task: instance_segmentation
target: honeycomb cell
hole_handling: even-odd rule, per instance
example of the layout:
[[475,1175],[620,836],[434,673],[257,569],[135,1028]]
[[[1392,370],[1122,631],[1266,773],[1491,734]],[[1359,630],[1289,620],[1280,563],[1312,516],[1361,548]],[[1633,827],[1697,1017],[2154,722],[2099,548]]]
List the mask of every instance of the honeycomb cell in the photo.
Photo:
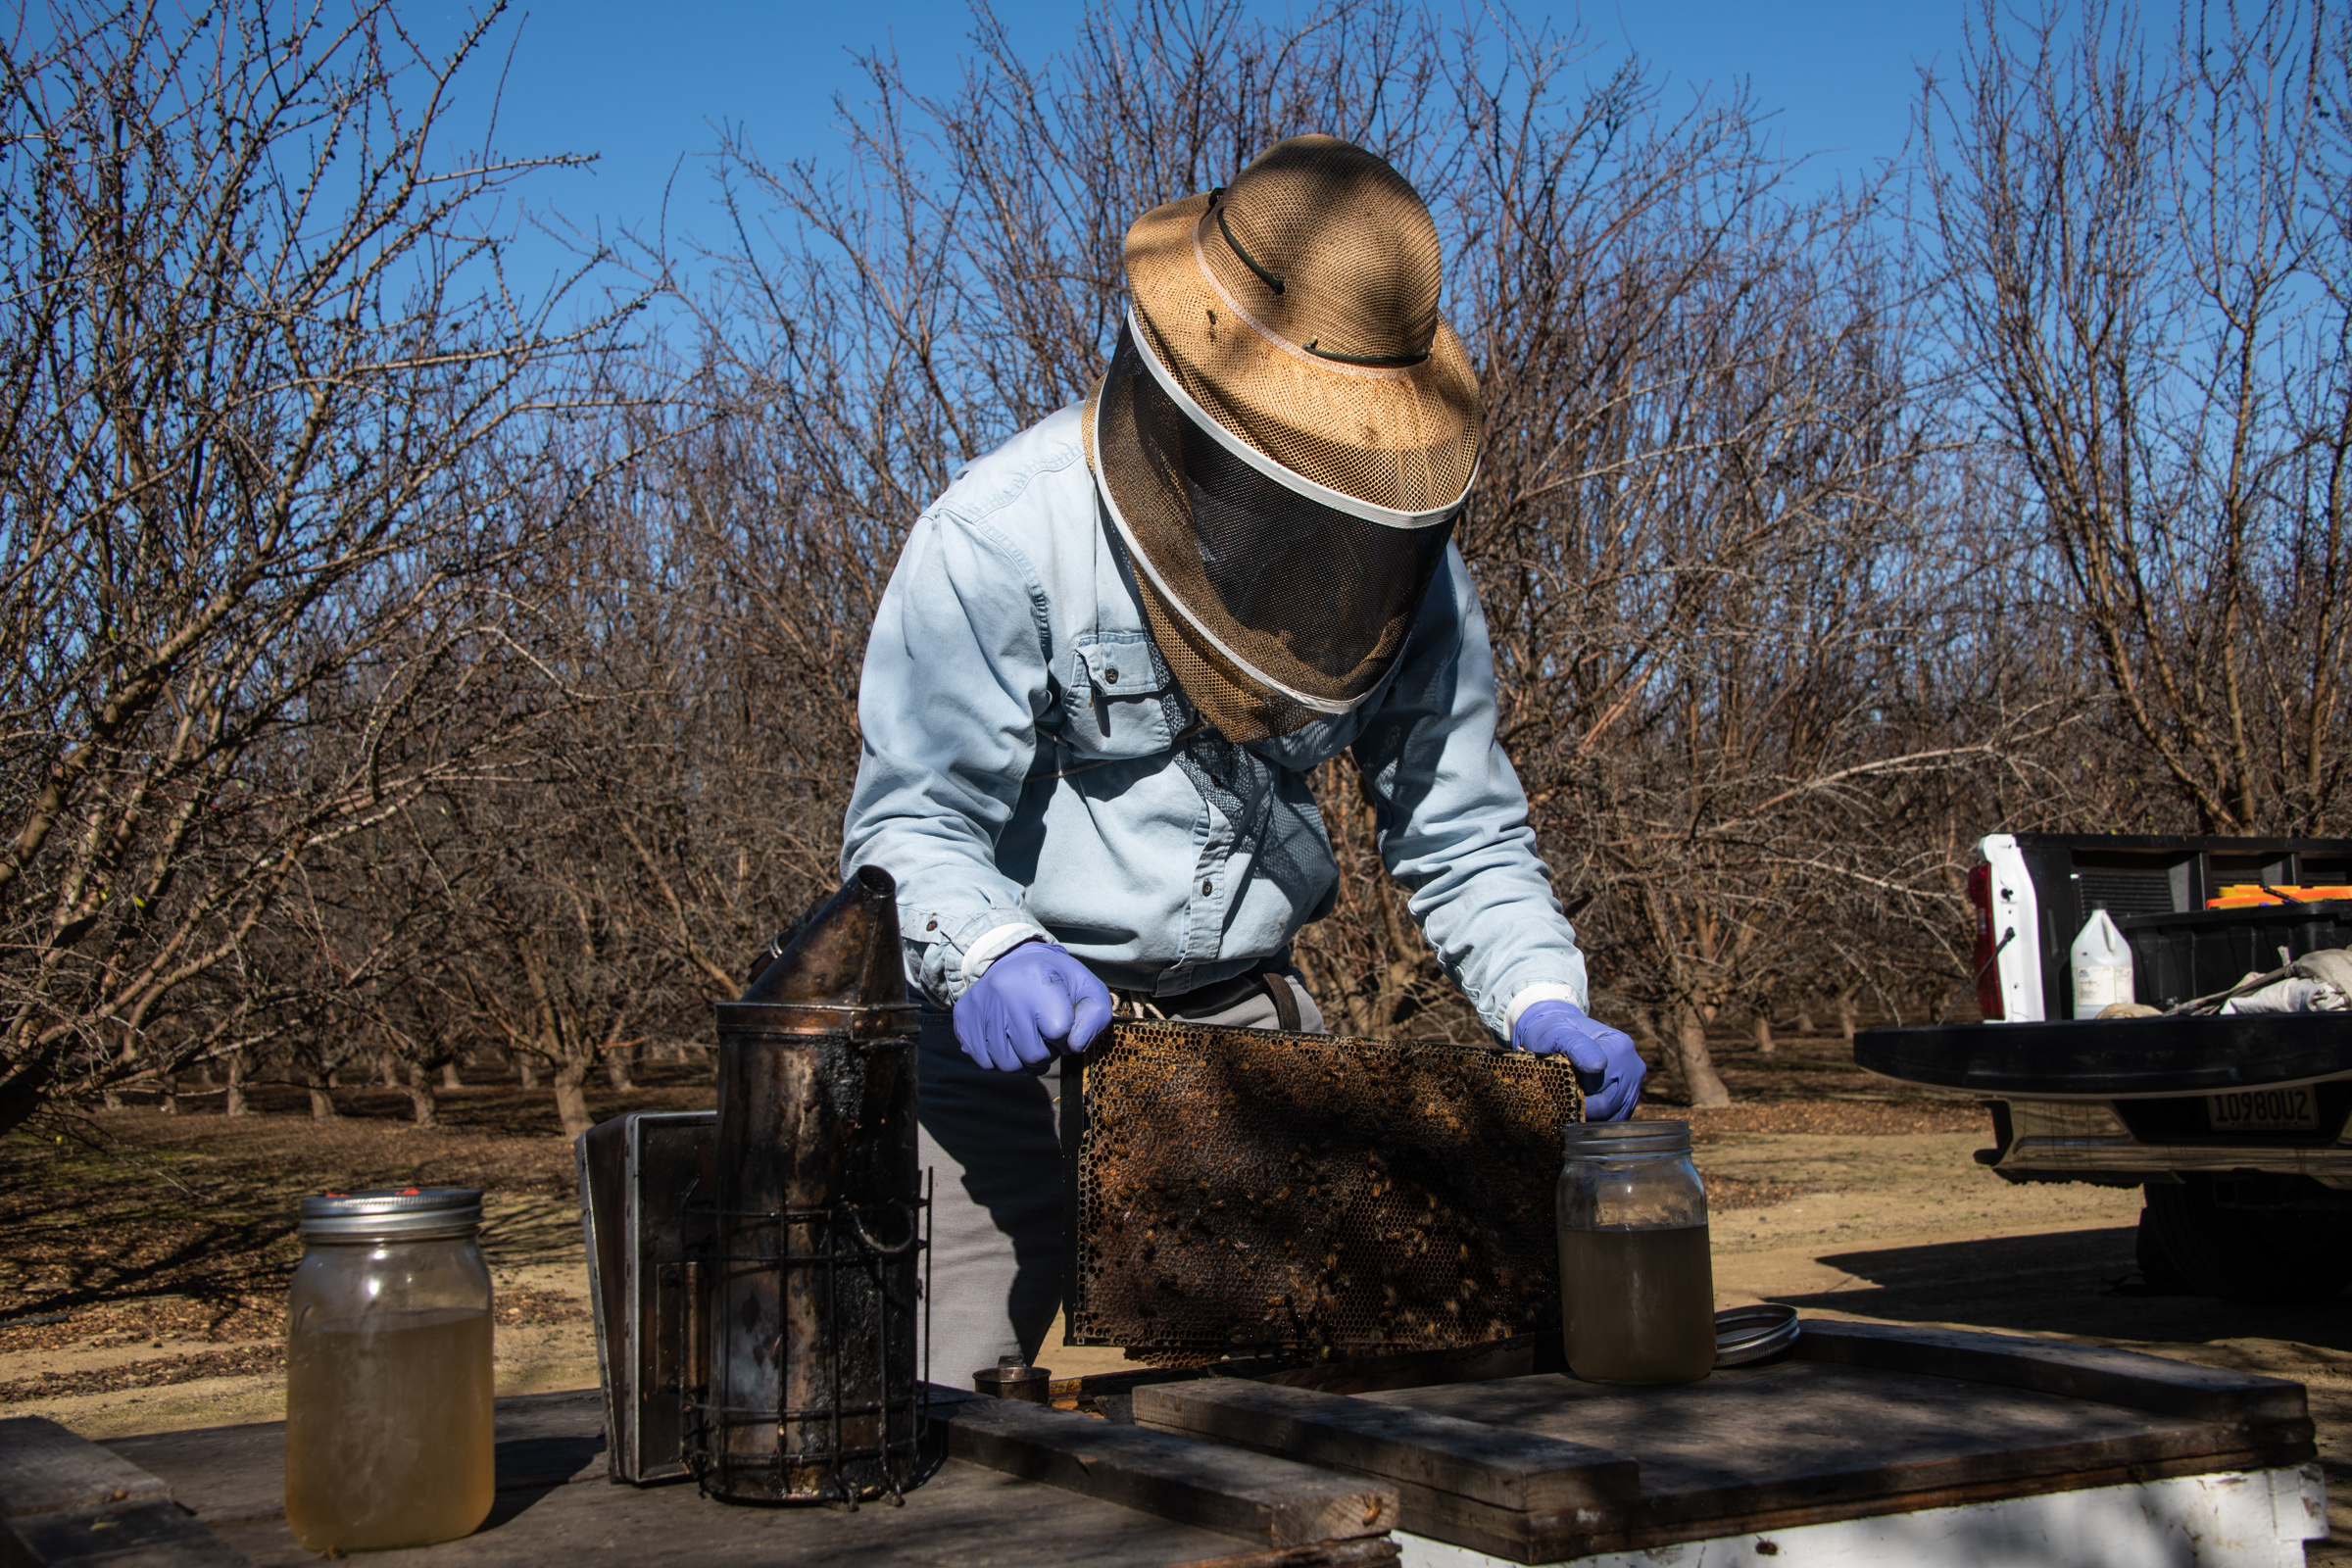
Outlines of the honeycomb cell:
[[1072,1339],[1155,1352],[1369,1351],[1445,1348],[1557,1327],[1560,1307],[1552,1207],[1564,1124],[1582,1119],[1583,1096],[1566,1062],[1496,1050],[1155,1022],[1120,1022],[1087,1056],[1064,1159],[1073,1162],[1068,1313]]

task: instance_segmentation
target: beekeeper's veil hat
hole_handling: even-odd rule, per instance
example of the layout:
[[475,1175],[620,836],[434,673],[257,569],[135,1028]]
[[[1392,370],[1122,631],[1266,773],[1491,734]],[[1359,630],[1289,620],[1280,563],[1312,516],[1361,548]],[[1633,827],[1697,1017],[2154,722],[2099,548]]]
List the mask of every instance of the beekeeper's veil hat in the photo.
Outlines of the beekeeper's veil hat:
[[1159,206],[1135,220],[1124,242],[1132,304],[1106,375],[1086,408],[1089,454],[1105,506],[1132,558],[1152,632],[1189,700],[1222,734],[1236,742],[1278,735],[1360,705],[1396,659],[1436,571],[1478,464],[1480,403],[1466,348],[1440,316],[1441,243],[1428,209],[1405,179],[1377,155],[1334,137],[1307,134],[1277,143],[1221,189]]

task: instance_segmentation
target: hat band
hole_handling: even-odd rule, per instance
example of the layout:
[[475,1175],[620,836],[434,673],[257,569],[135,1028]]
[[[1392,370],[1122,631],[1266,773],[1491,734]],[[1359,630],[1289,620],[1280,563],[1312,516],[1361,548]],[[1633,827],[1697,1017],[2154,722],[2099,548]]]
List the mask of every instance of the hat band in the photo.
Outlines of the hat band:
[[[1349,700],[1332,700],[1301,691],[1268,674],[1200,619],[1158,570],[1121,510],[1102,465],[1095,465],[1095,488],[1126,547],[1130,562],[1149,578],[1164,605],[1245,675],[1297,705],[1327,715],[1338,716],[1355,710],[1370,692]],[[1104,398],[1099,394],[1094,398],[1092,443],[1098,452],[1102,447],[1099,427]],[[1145,361],[1151,363],[1151,355],[1146,350]]]
[[1381,507],[1321,484],[1283,466],[1231,431],[1201,406],[1162,363],[1131,301],[1128,314],[1128,329],[1152,379],[1196,426],[1233,457],[1280,486],[1326,509],[1382,526],[1412,531],[1442,523],[1455,515],[1476,479],[1479,466],[1476,461],[1460,495],[1442,507],[1423,512],[1405,512]]
[[1195,261],[1200,273],[1223,304],[1239,318],[1272,346],[1318,370],[1350,374],[1376,379],[1410,379],[1413,371],[1427,357],[1410,365],[1368,364],[1357,359],[1316,349],[1312,352],[1281,335],[1259,319],[1227,290],[1208,263],[1200,232],[1208,215],[1218,207],[1213,200],[1194,224],[1190,237]]

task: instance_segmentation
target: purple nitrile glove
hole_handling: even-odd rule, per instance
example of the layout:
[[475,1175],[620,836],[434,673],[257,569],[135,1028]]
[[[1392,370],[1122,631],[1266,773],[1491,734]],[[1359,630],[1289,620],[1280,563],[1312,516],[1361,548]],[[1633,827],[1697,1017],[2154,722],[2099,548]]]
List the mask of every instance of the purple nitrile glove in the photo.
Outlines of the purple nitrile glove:
[[1633,1042],[1626,1034],[1592,1019],[1572,1004],[1562,1001],[1541,1001],[1526,1007],[1512,1030],[1512,1044],[1518,1049],[1537,1054],[1563,1054],[1575,1068],[1587,1096],[1586,1120],[1610,1121],[1628,1118],[1638,1104],[1646,1069]]
[[1058,1045],[1073,1054],[1083,1052],[1112,1019],[1113,1004],[1106,986],[1060,946],[1034,941],[1015,947],[994,961],[954,1004],[954,1030],[962,1052],[981,1066],[1007,1071],[1046,1062]]

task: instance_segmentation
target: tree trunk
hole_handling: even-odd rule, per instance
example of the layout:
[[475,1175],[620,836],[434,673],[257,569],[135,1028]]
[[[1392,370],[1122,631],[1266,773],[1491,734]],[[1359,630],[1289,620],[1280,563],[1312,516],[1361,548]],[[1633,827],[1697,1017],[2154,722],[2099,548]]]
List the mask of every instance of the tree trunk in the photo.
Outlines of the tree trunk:
[[537,1075],[534,1061],[530,1056],[518,1054],[515,1057],[520,1088],[524,1090],[535,1090],[538,1086]]
[[339,1114],[329,1092],[333,1084],[333,1072],[322,1074],[311,1069],[305,1073],[312,1118],[316,1121],[336,1119]]
[[557,1066],[552,1076],[554,1094],[563,1128],[562,1136],[568,1142],[585,1133],[593,1125],[583,1089],[588,1067],[586,1061],[564,1060]]
[[169,1073],[159,1074],[158,1081],[160,1096],[159,1109],[163,1114],[175,1115],[181,1112],[175,1075]]
[[626,1093],[634,1089],[631,1071],[631,1058],[636,1048],[616,1046],[606,1049],[603,1053],[609,1085],[615,1093]]
[[442,1064],[440,1087],[444,1090],[457,1090],[464,1087],[460,1077],[459,1064],[454,1057]]
[[1759,1010],[1753,1016],[1753,1032],[1757,1051],[1760,1055],[1772,1055],[1776,1054],[1777,1048],[1768,1011]]
[[1730,1094],[1713,1063],[1704,1036],[1703,1022],[1695,1009],[1685,1006],[1677,1008],[1675,1057],[1691,1103],[1695,1106],[1724,1106],[1732,1102]]
[[102,1108],[110,1110],[120,1110],[123,1108],[123,1101],[119,1091],[110,1088],[104,1091],[101,1098]]
[[408,1081],[406,1088],[412,1103],[414,1124],[420,1127],[438,1126],[437,1113],[431,1075],[425,1068],[418,1064],[411,1063],[408,1067]]
[[231,1054],[227,1062],[223,1111],[225,1116],[240,1117],[251,1114],[245,1091],[245,1084],[249,1068],[246,1053],[239,1051]]
[[1835,999],[1841,1032],[1845,1041],[1849,1046],[1853,1043],[1857,1028],[1857,1010],[1854,999],[1850,992],[1840,991]]
[[382,1087],[396,1089],[402,1087],[395,1059],[388,1051],[378,1057],[378,1074]]
[[1799,1033],[1810,1037],[1818,1032],[1815,1018],[1808,1004],[1800,1003],[1796,1010],[1796,1020]]

